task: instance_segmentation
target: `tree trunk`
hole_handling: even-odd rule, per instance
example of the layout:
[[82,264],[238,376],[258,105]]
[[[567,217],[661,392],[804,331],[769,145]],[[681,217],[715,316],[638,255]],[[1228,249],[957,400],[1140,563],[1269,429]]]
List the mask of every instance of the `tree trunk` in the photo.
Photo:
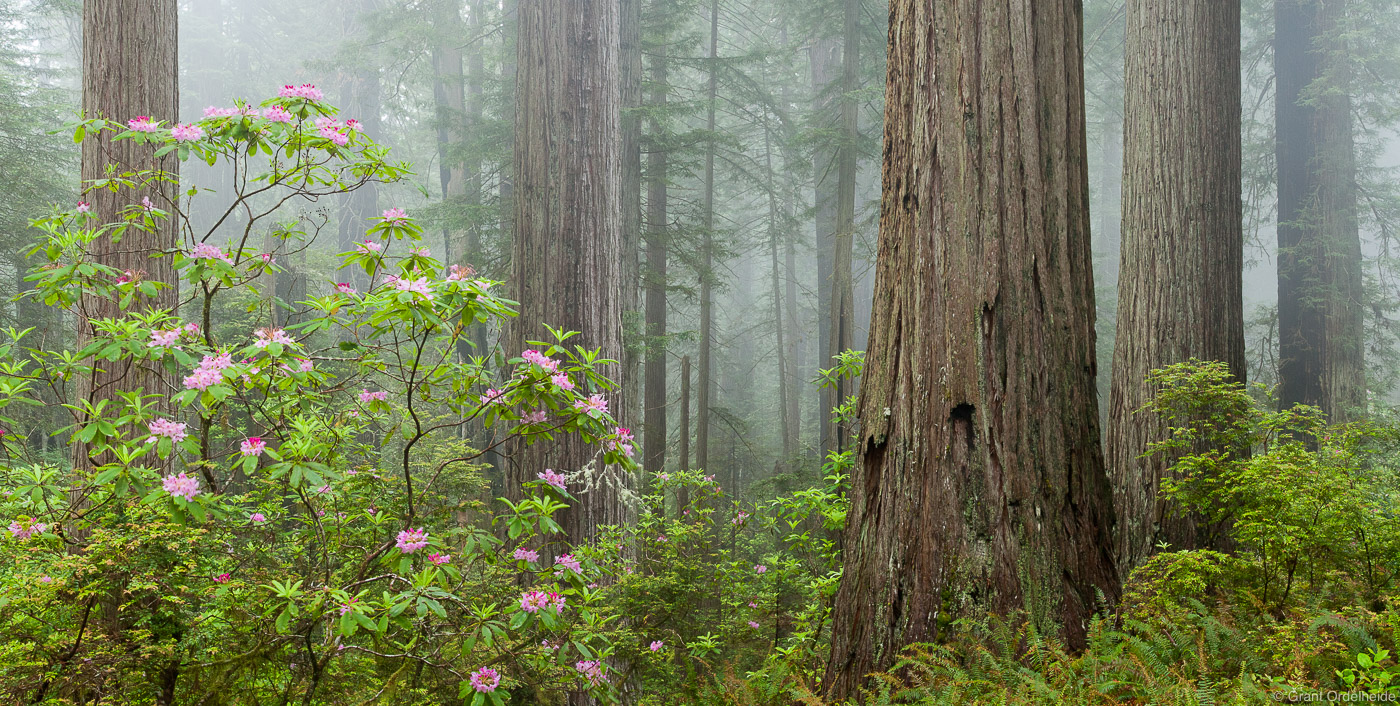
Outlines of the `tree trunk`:
[[[101,117],[124,124],[127,120],[144,115],[170,126],[178,120],[177,3],[173,0],[87,0],[83,5],[83,115]],[[179,245],[176,184],[140,177],[134,189],[88,191],[83,197],[101,223],[117,221],[119,211],[148,197],[156,208],[172,213],[151,232],[130,228],[118,244],[105,237],[92,243],[89,255],[97,262],[167,285],[152,299],[140,299],[137,308],[175,310],[178,300],[178,282],[171,257],[152,258],[153,254],[172,250]],[[112,141],[109,132],[82,142],[81,178],[84,183],[104,177],[106,168],[114,163],[120,172],[163,170],[169,177],[178,177],[179,163],[173,154],[158,160],[154,156],[155,147],[132,140]],[[171,386],[166,374],[156,366],[139,366],[129,362],[95,362],[92,376],[76,380],[76,398],[90,401],[115,400],[117,392],[143,389],[146,394],[166,394]],[[119,302],[84,294],[78,316],[77,348],[87,345],[94,336],[92,319],[121,317]],[[74,444],[74,466],[82,470],[92,467],[86,444]],[[167,404],[157,404],[157,409],[169,409]]]
[[[515,221],[511,282],[520,315],[510,326],[507,353],[514,356],[527,347],[526,341],[547,339],[544,323],[581,333],[577,343],[602,350],[604,358],[622,359],[622,310],[621,153],[618,27],[618,4],[580,0],[520,0],[519,9],[518,65],[515,125]],[[520,484],[545,468],[590,472],[590,478],[574,485],[580,497],[559,519],[571,541],[582,542],[594,537],[600,526],[620,524],[625,520],[619,489],[626,480],[613,467],[595,467],[598,448],[574,434],[522,448],[508,463],[506,488],[508,497],[520,497]],[[602,370],[612,378],[620,371],[615,364]]]
[[[645,395],[643,433],[644,469],[649,475],[664,471],[667,440],[667,305],[668,231],[668,155],[665,145],[665,123],[658,117],[653,117],[650,126],[652,135],[647,158],[647,217],[646,328]],[[666,45],[662,42],[652,50],[652,76],[650,106],[655,115],[664,113],[669,93]]]
[[1240,10],[1239,0],[1181,0],[1171,3],[1131,0],[1127,6],[1121,266],[1106,456],[1114,481],[1115,514],[1118,519],[1117,556],[1123,577],[1152,553],[1160,541],[1180,550],[1198,546],[1197,520],[1158,496],[1172,460],[1157,456],[1143,458],[1151,443],[1165,440],[1168,430],[1162,420],[1138,410],[1149,402],[1154,392],[1144,380],[1152,370],[1193,358],[1224,361],[1239,381],[1246,379],[1242,290],[1243,248],[1241,185]]
[[859,408],[860,428],[845,542],[844,573],[833,611],[833,651],[825,682],[832,697],[851,697],[867,674],[888,667],[908,643],[946,639],[958,618],[1023,612],[1040,630],[1082,647],[1099,590],[1112,602],[1119,593],[1112,547],[1112,500],[1100,446],[1094,379],[1094,321],[1082,76],[1080,3],[1073,0],[1000,0],[946,7],[916,0],[891,3],[882,205],[875,306]]
[[1300,403],[1319,406],[1333,422],[1345,422],[1366,409],[1361,252],[1357,216],[1355,161],[1348,70],[1340,24],[1347,3],[1343,0],[1275,0],[1276,154],[1278,177],[1278,229],[1279,402],[1285,407]]
[[617,417],[624,427],[641,421],[642,393],[640,383],[643,342],[636,339],[642,338],[640,291],[640,258],[642,227],[642,180],[640,107],[642,99],[641,0],[619,0],[619,63],[621,110],[621,151],[622,307],[624,319],[620,401]]
[[765,140],[765,161],[769,211],[768,233],[771,265],[772,305],[773,323],[775,334],[775,354],[779,393],[778,406],[783,454],[781,463],[785,465],[790,461],[794,452],[792,427],[794,422],[789,413],[789,382],[788,367],[791,363],[784,335],[783,300],[781,282],[781,273],[778,256],[778,240],[785,227],[780,221],[779,199],[772,161],[771,131],[765,114],[764,136]]
[[[836,205],[838,188],[837,150],[832,150],[828,144],[819,144],[814,152],[815,247],[817,264],[817,369],[830,368],[833,354],[830,333],[833,265],[837,227]],[[829,128],[836,111],[832,88],[837,79],[838,58],[840,47],[835,40],[822,38],[815,41],[809,52],[812,75],[813,111],[820,127]],[[818,453],[823,461],[832,449],[832,427],[829,420],[831,393],[818,386],[815,390],[817,397],[817,417]],[[809,379],[816,379],[816,369],[809,372]]]
[[[832,260],[832,277],[829,308],[829,355],[833,357],[854,347],[854,301],[852,277],[853,244],[857,166],[858,116],[857,102],[860,30],[859,25],[861,0],[845,0],[844,5],[841,94],[839,105],[840,142],[837,151],[836,227]],[[851,432],[849,424],[837,422],[828,411],[838,406],[853,392],[855,380],[842,377],[827,392],[825,424],[829,450],[840,452],[846,448]],[[835,365],[829,358],[825,365]]]
[[[373,56],[361,56],[361,66],[344,71],[339,89],[343,118],[357,118],[366,134],[377,139],[383,135],[380,117],[381,103],[381,87],[379,69]],[[338,246],[341,252],[352,250],[354,242],[361,240],[370,225],[369,219],[379,216],[378,183],[370,181],[341,199],[338,228]],[[342,17],[343,36],[350,38],[364,31],[365,14],[375,11],[377,0],[358,0]],[[362,270],[350,268],[345,273],[360,290],[368,289],[369,280]]]
[[713,384],[712,357],[713,339],[714,223],[714,183],[717,77],[718,20],[719,0],[712,0],[709,46],[705,165],[704,170],[700,288],[697,415],[696,432],[696,465],[702,469],[708,469],[709,431],[711,396]]
[[[680,456],[679,469],[684,472],[690,470],[690,399],[691,365],[689,356],[683,356],[681,362],[681,382],[679,452]],[[678,494],[678,517],[688,507],[689,495],[688,486],[682,486]]]

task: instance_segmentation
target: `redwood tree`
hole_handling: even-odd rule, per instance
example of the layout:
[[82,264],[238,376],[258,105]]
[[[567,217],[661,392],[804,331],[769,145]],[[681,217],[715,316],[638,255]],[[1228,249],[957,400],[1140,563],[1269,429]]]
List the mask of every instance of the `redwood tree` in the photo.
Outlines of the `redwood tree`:
[[1284,406],[1301,403],[1319,406],[1332,421],[1341,422],[1365,405],[1364,341],[1362,267],[1358,222],[1353,127],[1341,21],[1346,11],[1346,0],[1275,0],[1276,156],[1278,179],[1278,229],[1279,401]]
[[1240,12],[1239,0],[1180,0],[1168,3],[1132,0],[1127,5],[1121,261],[1116,335],[1106,449],[1113,480],[1118,535],[1117,557],[1124,573],[1143,561],[1160,541],[1179,549],[1196,547],[1199,532],[1194,519],[1158,497],[1170,460],[1157,456],[1144,458],[1150,443],[1163,440],[1168,432],[1161,420],[1140,411],[1153,394],[1144,380],[1151,370],[1193,358],[1226,362],[1238,380],[1246,378],[1242,292],[1243,245],[1241,187]]
[[[543,323],[582,333],[570,341],[601,350],[606,358],[622,360],[622,282],[621,155],[618,3],[583,0],[521,0],[518,7],[517,79],[514,143],[514,229],[511,285],[520,310],[507,338],[508,354],[519,354],[529,340],[549,340]],[[524,447],[508,461],[507,496],[519,497],[521,483],[546,467],[576,472],[592,464],[598,447],[574,436]],[[596,475],[560,521],[573,542],[592,537],[600,525],[620,524],[624,517],[618,491],[623,476],[595,468]],[[620,398],[609,396],[615,414],[620,411]],[[615,379],[618,366],[604,372]]]
[[1077,0],[998,0],[937,6],[924,0],[891,2],[881,221],[874,312],[861,393],[842,581],[834,607],[831,657],[824,684],[832,697],[849,698],[870,672],[889,667],[903,645],[943,639],[959,617],[1023,612],[1044,631],[1081,646],[1100,593],[1112,601],[1119,592],[1111,542],[1112,504],[1101,452],[1095,387],[1094,326],[1081,51],[1081,9]]
[[[101,117],[121,123],[141,115],[172,125],[178,118],[177,9],[176,0],[87,0],[83,5],[83,67],[82,90],[83,115]],[[136,190],[94,190],[83,195],[101,222],[117,222],[119,210],[148,197],[159,209],[175,212],[179,161],[172,154],[157,160],[154,146],[133,140],[111,141],[111,133],[105,132],[82,143],[81,176],[83,183],[108,176],[109,165],[115,165],[116,173],[147,172],[136,180]],[[117,244],[109,238],[99,238],[90,246],[90,256],[102,264],[168,285],[152,300],[139,301],[140,306],[174,310],[178,300],[177,280],[170,257],[152,258],[153,253],[172,251],[178,244],[177,218],[173,216],[151,230],[129,229]],[[115,391],[142,389],[148,394],[165,394],[168,381],[160,368],[126,363],[99,362],[91,376],[77,380],[77,397],[94,402],[115,398]],[[121,316],[117,300],[84,295],[78,316],[78,348],[86,345],[93,335],[91,320]],[[85,445],[75,444],[74,463],[82,468],[89,463]],[[164,177],[151,176],[163,171]]]

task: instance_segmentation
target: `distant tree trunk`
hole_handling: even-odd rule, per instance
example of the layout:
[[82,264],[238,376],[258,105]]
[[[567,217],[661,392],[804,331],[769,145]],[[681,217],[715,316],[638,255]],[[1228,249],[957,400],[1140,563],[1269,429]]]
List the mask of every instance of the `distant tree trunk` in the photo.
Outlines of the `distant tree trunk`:
[[[645,395],[643,433],[644,470],[650,474],[664,471],[667,440],[667,347],[665,337],[667,332],[668,204],[668,154],[665,144],[665,125],[659,117],[653,117],[650,126],[652,136],[647,157],[647,217],[646,328]],[[664,112],[668,99],[668,86],[667,46],[663,43],[653,48],[650,106],[656,113]]]
[[[833,243],[831,297],[829,305],[829,356],[835,356],[854,347],[854,300],[852,278],[853,244],[857,166],[858,110],[856,95],[858,87],[861,0],[845,0],[842,60],[841,97],[839,103],[840,142],[837,151],[836,229]],[[827,389],[824,422],[827,426],[828,450],[841,451],[846,448],[851,431],[849,425],[833,419],[829,411],[838,406],[854,391],[854,380],[839,378],[836,385]],[[835,365],[829,357],[824,365]]]
[[944,7],[917,0],[891,2],[882,206],[875,307],[859,409],[860,428],[845,542],[844,573],[834,606],[831,659],[824,679],[833,698],[850,698],[868,673],[889,667],[907,643],[945,640],[958,618],[1023,612],[1045,634],[1060,634],[1072,648],[1081,646],[1100,591],[1112,602],[1119,593],[1112,547],[1112,500],[1100,446],[1094,378],[1093,282],[1091,268],[1079,1],[1068,0],[1001,0]]
[[1246,378],[1242,290],[1243,248],[1241,185],[1240,8],[1238,0],[1180,0],[1170,3],[1130,0],[1127,9],[1121,259],[1112,387],[1107,436],[1107,461],[1113,478],[1120,573],[1124,576],[1149,556],[1160,541],[1176,549],[1195,548],[1208,530],[1197,527],[1196,519],[1158,496],[1171,461],[1159,455],[1144,459],[1150,443],[1164,441],[1169,431],[1163,421],[1140,410],[1154,395],[1144,378],[1154,369],[1193,358],[1226,362],[1240,382]]
[[443,228],[444,261],[450,264],[461,264],[464,258],[464,236],[460,224],[467,186],[466,166],[461,156],[464,121],[467,113],[465,77],[463,71],[463,56],[460,46],[464,33],[458,0],[436,0],[433,17],[439,37],[432,51],[434,74],[434,98],[440,186],[444,204],[455,206]]
[[714,167],[716,147],[715,133],[716,122],[718,24],[719,0],[712,0],[709,48],[705,164],[704,170],[700,290],[697,415],[696,432],[696,465],[702,469],[708,469],[709,426],[713,372],[712,368],[713,330],[714,239],[715,175]]
[[[105,118],[120,123],[142,115],[169,125],[178,120],[177,3],[173,0],[87,0],[83,5],[83,57],[82,100],[84,116]],[[168,285],[153,298],[139,301],[140,309],[175,309],[178,301],[178,282],[171,257],[152,258],[153,254],[172,250],[179,245],[176,184],[153,180],[133,190],[94,190],[83,195],[101,223],[119,220],[118,211],[149,197],[156,207],[172,213],[151,232],[129,229],[118,244],[106,237],[93,242],[89,254],[96,262]],[[112,141],[107,132],[81,143],[81,181],[103,178],[108,165],[117,165],[118,173],[142,170],[163,170],[168,176],[178,177],[179,163],[173,155],[156,160],[153,147],[133,140]],[[94,361],[94,374],[76,381],[75,397],[92,401],[115,400],[117,391],[143,391],[164,396],[171,383],[160,367],[123,362]],[[92,319],[121,317],[118,301],[83,295],[77,321],[77,348],[87,345],[94,335]],[[92,467],[86,444],[74,444],[74,465],[81,470]]]
[[[816,369],[830,368],[833,354],[830,329],[834,255],[836,251],[838,175],[838,150],[832,149],[828,140],[814,151],[815,248],[817,264],[816,303],[818,324]],[[814,41],[809,53],[812,74],[813,112],[822,128],[835,128],[837,110],[832,91],[837,81],[838,58],[840,46],[835,40],[822,38]],[[823,461],[832,448],[832,426],[829,421],[831,393],[824,388],[815,388],[817,399],[817,415],[818,453]],[[815,379],[817,373],[813,368],[807,379]]]
[[779,413],[781,441],[783,450],[782,464],[788,464],[794,452],[792,429],[794,422],[789,413],[788,399],[790,394],[788,368],[791,363],[784,335],[783,301],[778,253],[778,240],[785,227],[780,221],[779,199],[772,161],[771,131],[765,117],[764,135],[765,141],[765,158],[769,211],[769,245],[771,265],[772,303],[773,324],[775,333],[775,353],[779,391],[777,405]]
[[620,43],[619,66],[620,72],[622,163],[621,195],[622,261],[622,303],[624,320],[620,403],[618,418],[625,427],[641,421],[642,394],[640,373],[644,343],[636,339],[643,338],[640,296],[640,255],[642,235],[642,200],[641,124],[639,112],[642,102],[641,0],[619,0],[620,24]]
[[[361,56],[358,67],[344,71],[340,86],[342,118],[357,118],[362,125],[365,134],[377,139],[382,138],[381,109],[381,83],[378,66],[372,57]],[[361,239],[370,225],[369,219],[379,215],[378,184],[370,181],[341,199],[338,235],[338,246],[341,251],[352,250],[354,242]],[[378,0],[358,0],[344,13],[342,25],[344,36],[353,37],[364,31],[365,15],[376,10]],[[361,270],[351,268],[345,272],[360,289],[368,288],[368,279]]]
[[[684,472],[690,470],[690,437],[691,365],[689,356],[683,356],[681,362],[681,383],[679,452],[680,456],[679,469]],[[689,506],[689,491],[687,486],[682,486],[678,494],[678,516]]]
[[1285,407],[1300,403],[1318,406],[1336,423],[1353,419],[1366,407],[1361,253],[1357,214],[1355,158],[1348,69],[1340,22],[1346,11],[1345,0],[1275,0],[1276,154],[1278,177],[1278,228],[1279,402]]
[[[622,352],[622,312],[621,151],[618,28],[618,4],[578,0],[520,0],[519,9],[518,67],[515,126],[515,227],[510,281],[520,314],[510,326],[507,351],[512,356],[527,347],[526,340],[547,338],[544,323],[581,333],[578,344],[601,348],[604,357],[620,360]],[[620,524],[626,519],[619,486],[626,481],[613,468],[595,467],[591,487],[559,518],[572,542],[593,538],[600,526]],[[597,460],[597,448],[574,434],[522,448],[508,461],[506,495],[518,498],[520,483],[547,467],[575,472],[590,468]],[[615,377],[619,367],[610,366],[602,372]]]

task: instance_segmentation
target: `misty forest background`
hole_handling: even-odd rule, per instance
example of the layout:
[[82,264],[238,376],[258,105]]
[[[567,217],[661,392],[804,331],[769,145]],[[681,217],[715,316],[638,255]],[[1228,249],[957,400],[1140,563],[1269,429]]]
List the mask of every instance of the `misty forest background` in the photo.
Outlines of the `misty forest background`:
[[[22,344],[53,353],[88,345],[87,317],[44,301],[34,219],[74,210],[94,172],[71,128],[103,84],[139,94],[176,50],[178,115],[152,113],[170,125],[309,83],[412,173],[284,205],[276,217],[315,225],[294,248],[260,224],[251,245],[277,255],[246,297],[204,309],[210,327],[308,326],[339,281],[365,291],[369,276],[340,264],[388,209],[404,209],[433,258],[500,285],[520,318],[482,317],[448,347],[507,378],[519,352],[560,325],[609,359],[611,415],[636,438],[628,488],[569,510],[562,532],[581,547],[625,525],[615,559],[661,582],[602,579],[598,613],[618,616],[602,652],[581,648],[552,673],[523,637],[513,647],[461,645],[460,631],[380,624],[373,644],[340,658],[335,612],[274,624],[289,593],[256,593],[273,581],[308,576],[294,550],[246,583],[268,606],[228,620],[231,637],[196,639],[197,590],[129,586],[171,565],[106,566],[83,584],[86,528],[52,541],[69,577],[39,591],[26,564],[0,568],[0,690],[22,703],[481,703],[498,695],[512,703],[1243,703],[1331,688],[1389,693],[1397,667],[1400,457],[1400,6],[1380,0],[1058,0],[937,3],[908,0],[89,0],[88,4],[174,6],[179,24],[104,35],[106,61],[141,68],[103,80],[92,75],[94,10],[75,0],[0,0],[0,301],[0,329],[30,330]],[[583,464],[573,447],[499,445],[488,426],[466,420],[447,429],[473,459],[437,504],[439,521],[502,538],[491,516],[541,469]],[[73,436],[90,420],[58,387],[36,385],[33,405],[4,407],[6,503],[72,488],[21,469],[100,466]],[[180,186],[213,190],[179,216],[222,248],[245,223],[218,201],[248,175],[194,158],[179,165]],[[12,504],[7,549],[21,556],[25,522],[75,528],[85,511]],[[353,437],[393,458],[403,447],[392,424]],[[180,606],[179,629],[119,618]],[[492,665],[505,677],[498,692],[466,677]],[[482,630],[463,600],[439,616]],[[726,593],[728,561],[757,583]],[[531,581],[481,578],[507,595]],[[226,638],[234,657],[209,659],[206,649]],[[14,343],[6,361],[43,359]],[[244,489],[240,475],[205,491]],[[587,672],[606,661],[606,689]],[[351,542],[336,567],[359,562]]]

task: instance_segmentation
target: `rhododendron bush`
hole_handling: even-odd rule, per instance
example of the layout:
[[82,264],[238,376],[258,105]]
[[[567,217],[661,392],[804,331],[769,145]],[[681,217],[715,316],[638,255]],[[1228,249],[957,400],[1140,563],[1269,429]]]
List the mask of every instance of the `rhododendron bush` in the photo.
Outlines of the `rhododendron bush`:
[[[75,137],[141,140],[181,159],[232,162],[243,178],[232,195],[185,191],[171,204],[151,200],[164,174],[116,171],[86,186],[129,196],[131,204],[107,223],[84,202],[37,220],[30,297],[74,311],[90,296],[120,301],[121,316],[92,321],[96,336],[80,350],[52,350],[11,329],[0,344],[0,426],[16,427],[5,415],[54,395],[70,413],[71,425],[52,432],[88,460],[59,464],[15,432],[0,437],[0,522],[7,561],[0,574],[0,701],[152,703],[174,693],[180,703],[554,703],[571,691],[613,702],[625,687],[646,695],[669,681],[701,694],[725,643],[747,651],[746,669],[762,668],[776,639],[810,658],[821,636],[821,600],[834,585],[834,549],[802,531],[840,505],[837,496],[788,498],[765,513],[740,507],[703,471],[662,474],[653,493],[629,498],[638,521],[576,546],[564,542],[554,516],[608,473],[637,488],[633,434],[614,418],[617,390],[604,374],[611,362],[571,333],[553,330],[529,350],[457,352],[470,326],[497,326],[513,313],[501,284],[432,257],[412,216],[402,208],[387,209],[339,259],[345,281],[312,284],[305,301],[284,304],[269,294],[279,261],[314,241],[325,219],[313,208],[315,200],[408,174],[353,120],[343,120],[314,87],[289,87],[263,104],[208,109],[201,120],[168,126],[145,117],[80,123]],[[178,312],[149,305],[164,283],[106,266],[87,254],[91,243],[176,220],[182,241],[169,257],[180,280]],[[528,468],[520,502],[493,500],[482,468],[486,450],[501,453],[575,434],[597,449],[594,461],[584,469]],[[159,388],[121,387],[93,402],[73,393],[98,369],[160,370]],[[218,199],[224,218],[204,233],[187,216],[195,199]],[[666,492],[683,486],[694,500],[667,516]]]

